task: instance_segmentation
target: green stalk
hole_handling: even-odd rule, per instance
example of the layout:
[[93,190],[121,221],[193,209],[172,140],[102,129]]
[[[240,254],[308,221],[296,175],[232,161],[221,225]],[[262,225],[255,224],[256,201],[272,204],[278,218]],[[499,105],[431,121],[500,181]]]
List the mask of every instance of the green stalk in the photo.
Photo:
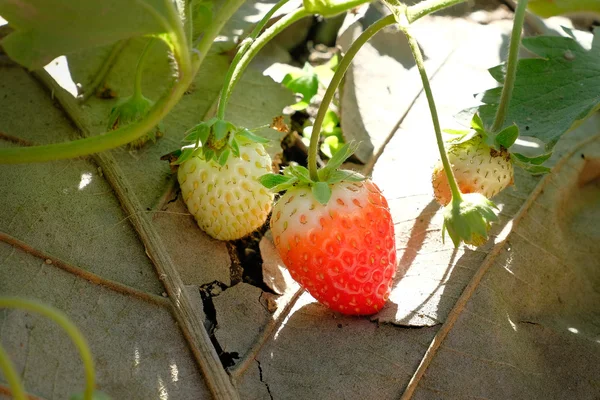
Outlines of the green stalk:
[[407,15],[408,22],[412,23],[417,20],[427,15],[445,8],[461,3],[465,2],[467,0],[424,0],[417,4],[407,7],[406,15]]
[[85,375],[86,385],[84,395],[84,400],[92,400],[95,387],[95,374],[93,360],[89,347],[81,332],[68,318],[64,313],[54,308],[34,300],[10,297],[0,297],[0,308],[11,308],[20,309],[40,314],[45,317],[54,321],[67,333],[78,349],[85,368]]
[[366,42],[379,31],[387,26],[394,24],[396,21],[394,15],[389,15],[379,20],[367,28],[352,44],[341,60],[327,89],[320,106],[313,126],[308,154],[308,165],[311,179],[316,182],[319,181],[317,159],[319,138],[323,121],[330,104],[338,87],[354,57]]
[[0,369],[8,383],[12,393],[13,399],[18,400],[27,400],[27,398],[22,382],[15,369],[13,364],[9,358],[4,348],[0,342]]
[[432,91],[425,67],[422,53],[416,40],[410,33],[406,26],[401,28],[407,39],[420,74],[423,86],[427,99],[434,127],[438,148],[451,191],[452,195],[452,201],[455,203],[461,202],[462,198],[446,153],[437,111]]
[[144,65],[146,60],[149,53],[149,50],[155,42],[155,38],[151,38],[144,48],[139,58],[137,63],[134,81],[134,97],[142,97],[142,89],[141,85],[143,73]]
[[286,28],[295,22],[309,15],[310,15],[302,6],[298,9],[282,18],[268,29],[253,42],[238,59],[238,54],[234,60],[235,65],[228,76],[222,90],[220,98],[218,116],[222,119],[225,113],[225,109],[233,91],[236,85],[239,81],[243,73],[252,60],[267,43]]
[[500,131],[504,124],[512,95],[516,78],[518,62],[518,55],[521,42],[521,35],[526,14],[527,0],[519,0],[515,13],[509,48],[507,67],[505,80],[501,95],[500,101],[491,130],[494,133]]
[[260,33],[269,21],[274,13],[290,0],[281,0],[272,7],[269,11],[258,23],[247,38],[243,40],[229,68],[223,85],[220,93],[217,111],[217,118],[223,120],[225,116],[226,105],[228,100],[228,93],[231,93],[233,89],[231,80],[240,61],[250,46],[253,44]]
[[72,141],[48,145],[0,149],[0,164],[5,163],[9,164],[39,162],[79,157],[112,149],[131,142],[139,138],[155,127],[170,111],[179,101],[193,80],[214,40],[225,24],[237,9],[243,4],[245,0],[228,0],[218,13],[205,34],[198,44],[196,51],[196,55],[192,60],[183,28],[174,6],[170,7],[171,11],[170,20],[173,31],[171,32],[173,52],[179,68],[178,73],[178,79],[167,94],[157,101],[155,105],[145,117],[136,123],[128,125],[104,134]]
[[195,75],[211,47],[215,39],[221,31],[226,23],[240,7],[244,4],[245,0],[227,0],[214,17],[212,22],[203,35],[202,38],[195,47],[195,52],[198,54],[193,63],[193,70]]

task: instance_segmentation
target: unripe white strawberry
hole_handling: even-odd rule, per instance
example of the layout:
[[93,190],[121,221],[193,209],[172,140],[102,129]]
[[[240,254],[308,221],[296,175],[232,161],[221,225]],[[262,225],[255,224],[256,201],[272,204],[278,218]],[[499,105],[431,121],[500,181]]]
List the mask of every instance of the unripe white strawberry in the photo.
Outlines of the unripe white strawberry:
[[[493,149],[485,143],[480,135],[476,135],[471,139],[462,143],[449,145],[446,150],[459,188],[462,193],[479,193],[489,199],[513,183],[514,177],[514,171],[510,156],[507,151],[498,151]],[[447,205],[452,198],[447,178],[442,164],[439,160],[434,167],[432,178],[432,183],[436,200],[442,205]]]
[[234,240],[239,239],[249,234],[264,224],[272,208],[273,195],[258,181],[259,177],[267,173],[272,172],[271,159],[262,144],[250,142],[239,145],[239,157],[230,155],[223,166],[214,160],[207,161],[199,156],[194,156],[188,159],[181,164],[178,171],[178,177],[184,201],[200,227],[211,236],[220,240]]

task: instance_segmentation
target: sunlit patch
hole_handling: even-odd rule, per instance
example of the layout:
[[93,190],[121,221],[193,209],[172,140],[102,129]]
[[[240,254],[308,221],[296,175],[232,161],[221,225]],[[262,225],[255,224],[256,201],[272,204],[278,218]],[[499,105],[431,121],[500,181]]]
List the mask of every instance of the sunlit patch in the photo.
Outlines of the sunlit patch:
[[79,184],[78,189],[81,190],[91,183],[92,179],[92,174],[90,173],[84,173],[81,175],[81,179]]
[[514,331],[517,331],[517,327],[515,323],[513,322],[507,312],[507,316],[508,322],[509,322],[511,326]]
[[159,398],[161,400],[168,400],[169,396],[168,397],[168,392],[161,378],[159,376],[158,380]]
[[60,56],[48,63],[44,68],[48,74],[52,76],[56,83],[73,96],[76,97],[78,96],[78,89],[76,84],[73,80],[69,67],[67,59],[65,56]]
[[140,353],[138,348],[136,347],[134,351],[134,367],[138,367],[140,363]]
[[280,333],[287,323],[287,322],[294,313],[306,305],[317,301],[308,293],[303,293],[298,299],[294,305],[290,312],[285,318],[280,325],[273,336],[274,340],[277,340]]
[[178,377],[179,373],[177,365],[174,363],[170,365],[171,377],[173,382],[178,382],[179,378]]
[[575,334],[579,333],[579,330],[573,327],[569,327],[568,330],[570,332]]

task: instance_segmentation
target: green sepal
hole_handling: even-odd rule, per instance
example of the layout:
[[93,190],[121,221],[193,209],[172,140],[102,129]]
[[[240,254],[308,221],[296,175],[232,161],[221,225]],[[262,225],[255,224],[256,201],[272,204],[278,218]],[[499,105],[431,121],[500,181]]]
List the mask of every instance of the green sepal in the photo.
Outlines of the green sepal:
[[449,130],[445,130],[443,131],[449,133],[454,136],[445,138],[445,142],[451,145],[456,145],[464,143],[472,139],[476,136],[480,134],[480,133],[473,129],[461,131]]
[[491,223],[498,220],[497,211],[497,206],[483,195],[477,193],[461,194],[462,198],[459,202],[453,200],[443,209],[444,220],[442,231],[442,237],[444,241],[446,231],[451,239],[455,247],[459,246],[461,242],[472,245],[477,246],[483,245],[487,240]]
[[265,138],[254,133],[248,129],[245,128],[236,133],[237,138],[243,138],[256,143],[265,144],[269,143],[269,140]]
[[216,161],[220,164],[218,165],[224,166],[226,163],[231,152],[229,148],[226,148],[222,150],[218,156],[218,160]]
[[518,125],[514,124],[510,126],[497,133],[494,140],[496,145],[508,149],[515,143],[519,136],[519,130]]
[[291,164],[287,169],[286,167],[286,172],[291,175],[296,177],[302,182],[308,183],[312,182],[309,171],[308,169],[300,165],[296,164]]
[[233,125],[223,120],[217,120],[212,127],[213,137],[215,141],[221,141],[226,138],[232,129]]
[[354,182],[364,181],[366,178],[358,173],[354,171],[348,170],[335,170],[330,176],[327,182],[331,184],[336,183],[343,181],[347,181]]
[[289,189],[296,184],[298,180],[296,177],[287,175],[269,173],[264,175],[259,178],[259,182],[268,189],[269,189],[273,192],[279,192],[284,191]]
[[511,153],[512,158],[513,156],[513,161],[519,161],[523,163],[533,164],[536,165],[540,165],[544,163],[546,161],[552,156],[552,152],[544,154],[534,157],[529,157],[519,153]]
[[327,181],[333,172],[339,168],[359,147],[359,143],[355,142],[345,143],[339,151],[334,154],[325,167],[318,171],[319,176],[319,180],[323,181]]
[[478,114],[479,113],[475,113],[472,118],[471,123],[471,128],[472,128],[479,133],[485,135],[486,133],[485,127],[483,122],[481,118]]
[[331,197],[332,193],[329,183],[325,182],[316,182],[311,186],[312,193],[316,200],[321,204],[326,205]]
[[240,151],[238,141],[234,135],[231,140],[231,141],[230,145],[233,156],[240,158]]
[[[511,154],[512,162],[524,170],[533,175],[541,175],[547,173],[551,171],[551,169],[542,165],[524,161],[516,157],[516,154]],[[523,156],[524,159],[528,158]]]
[[183,148],[180,155],[179,156],[173,164],[174,165],[179,165],[183,163],[192,157],[194,153],[195,149],[196,148],[190,147],[186,147],[188,148]]
[[211,149],[207,148],[202,148],[202,154],[205,160],[208,161],[213,160],[215,157],[215,151]]

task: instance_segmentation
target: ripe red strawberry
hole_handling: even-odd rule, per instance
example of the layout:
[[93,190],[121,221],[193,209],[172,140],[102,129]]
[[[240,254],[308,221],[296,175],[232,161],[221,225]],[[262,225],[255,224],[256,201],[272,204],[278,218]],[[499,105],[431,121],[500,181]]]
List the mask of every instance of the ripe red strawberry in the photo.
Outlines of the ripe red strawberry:
[[291,187],[279,200],[273,208],[271,228],[275,245],[292,277],[325,306],[345,314],[364,315],[374,314],[382,308],[389,296],[396,270],[396,252],[393,223],[386,200],[377,186],[369,180],[357,181],[355,175],[351,178],[327,184],[331,191],[331,198],[324,204],[316,199],[310,185],[299,184]]
[[[487,198],[491,198],[513,183],[514,171],[510,156],[507,151],[497,151],[488,146],[479,134],[467,141],[457,144],[452,144],[447,147],[448,158],[461,193],[478,193],[483,195]],[[437,162],[434,168],[432,176],[432,183],[436,200],[442,205],[447,205],[452,197],[445,172],[441,161]]]

